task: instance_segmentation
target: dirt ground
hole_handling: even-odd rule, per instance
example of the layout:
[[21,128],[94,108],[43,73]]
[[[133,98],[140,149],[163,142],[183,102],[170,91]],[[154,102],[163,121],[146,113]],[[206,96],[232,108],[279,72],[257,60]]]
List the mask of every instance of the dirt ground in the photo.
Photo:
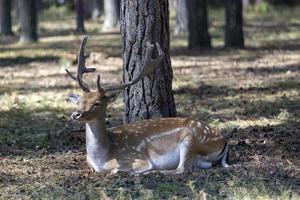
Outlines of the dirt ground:
[[[292,8],[283,7],[277,8],[270,7],[271,12],[260,12],[250,9],[245,12],[245,24],[246,48],[242,50],[223,50],[224,22],[224,11],[220,9],[210,10],[210,29],[213,40],[214,49],[200,52],[187,51],[185,36],[176,37],[172,35],[171,52],[174,76],[173,87],[179,116],[190,116],[208,123],[222,131],[230,143],[230,168],[226,169],[219,167],[176,176],[163,175],[158,173],[136,177],[121,173],[114,175],[91,172],[85,160],[85,149],[84,126],[69,120],[70,113],[76,108],[65,101],[68,94],[80,92],[76,83],[67,78],[64,69],[68,68],[75,72],[76,53],[82,36],[71,33],[74,26],[74,16],[70,13],[66,16],[64,8],[47,10],[40,16],[40,42],[36,44],[21,45],[17,43],[17,36],[0,39],[0,199],[96,199],[100,197],[108,199],[216,199],[300,199],[300,57],[300,7]],[[121,45],[119,33],[101,33],[99,22],[87,21],[89,39],[87,50],[91,54],[87,62],[101,73],[103,83],[118,83],[121,79]],[[109,109],[107,123],[109,127],[122,123],[123,102],[120,97]],[[95,85],[96,76],[87,77],[91,84]],[[174,14],[171,14],[171,31],[174,25]]]

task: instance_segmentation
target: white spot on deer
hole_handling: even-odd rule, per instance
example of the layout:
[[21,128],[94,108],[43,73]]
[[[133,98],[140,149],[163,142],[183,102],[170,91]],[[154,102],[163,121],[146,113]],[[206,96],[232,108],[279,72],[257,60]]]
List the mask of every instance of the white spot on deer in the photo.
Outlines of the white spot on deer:
[[141,151],[142,148],[145,147],[146,144],[144,140],[138,145],[137,150],[137,151]]
[[207,142],[206,141],[206,135],[203,135],[203,137],[201,141],[203,143]]
[[197,122],[197,126],[199,127],[203,127],[202,126],[201,122]]

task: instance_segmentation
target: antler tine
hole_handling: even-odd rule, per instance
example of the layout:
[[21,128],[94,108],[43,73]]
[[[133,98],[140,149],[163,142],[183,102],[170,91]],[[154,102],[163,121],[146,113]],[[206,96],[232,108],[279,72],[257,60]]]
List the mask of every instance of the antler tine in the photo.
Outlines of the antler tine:
[[84,73],[88,73],[96,71],[95,70],[95,68],[87,68],[85,64],[86,55],[84,54],[85,48],[87,41],[88,37],[86,36],[85,36],[82,41],[80,47],[79,51],[78,52],[78,59],[77,72],[77,76],[72,75],[69,70],[65,69],[68,75],[74,80],[78,81],[78,83],[82,90],[86,92],[90,92],[90,90],[88,86],[82,79]]
[[101,88],[100,80],[100,76],[98,73],[97,80],[97,86],[98,92],[102,92],[103,90],[102,86]]
[[104,88],[104,91],[107,92],[107,91],[120,90],[124,89],[138,82],[143,77],[151,73],[155,68],[159,66],[160,62],[163,60],[164,56],[164,52],[163,52],[159,43],[156,43],[158,53],[158,57],[155,59],[152,58],[153,48],[154,50],[154,45],[147,42],[146,56],[145,61],[139,74],[135,79],[128,83],[120,85],[112,86],[108,86]]

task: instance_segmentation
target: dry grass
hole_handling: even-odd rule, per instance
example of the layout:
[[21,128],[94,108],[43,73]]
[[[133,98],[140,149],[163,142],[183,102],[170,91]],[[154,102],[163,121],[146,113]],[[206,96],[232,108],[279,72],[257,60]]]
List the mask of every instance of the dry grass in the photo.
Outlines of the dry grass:
[[[97,199],[103,197],[121,199],[239,199],[299,199],[300,187],[299,183],[300,99],[300,8],[289,9],[281,8],[270,13],[262,13],[256,16],[250,9],[246,14],[246,24],[247,48],[243,50],[225,50],[221,49],[223,33],[223,14],[218,10],[211,10],[211,29],[215,46],[214,50],[202,52],[190,52],[185,49],[186,42],[184,37],[173,37],[171,51],[174,74],[174,88],[178,113],[182,116],[191,116],[203,120],[220,129],[229,140],[231,152],[230,159],[232,167],[227,169],[217,167],[180,176],[167,176],[156,174],[134,177],[121,173],[116,175],[96,174],[90,171],[85,160],[83,126],[70,121],[68,116],[74,107],[66,103],[65,99],[68,93],[79,92],[76,84],[67,78],[64,71],[66,67],[75,70],[74,61],[81,36],[72,34],[73,22],[72,15],[62,15],[63,10],[50,10],[42,15],[40,43],[23,46],[16,43],[17,37],[0,39],[0,199]],[[103,82],[119,82],[121,77],[120,38],[118,33],[105,34],[99,33],[100,27],[94,22],[88,22],[87,27],[91,33],[87,51],[92,52],[88,62],[101,72]],[[123,100],[119,99],[109,110],[108,119],[110,126],[122,123]],[[94,76],[88,78],[92,84],[96,80]],[[59,21],[52,21],[53,16],[58,16]]]

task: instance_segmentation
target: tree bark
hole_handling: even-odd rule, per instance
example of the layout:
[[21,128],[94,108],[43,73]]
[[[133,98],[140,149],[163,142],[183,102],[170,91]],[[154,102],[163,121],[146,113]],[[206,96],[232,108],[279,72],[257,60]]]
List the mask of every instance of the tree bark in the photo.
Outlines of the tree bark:
[[177,0],[176,13],[176,23],[174,32],[176,36],[177,35],[183,34],[187,32],[188,24],[187,1],[189,0]]
[[12,31],[11,16],[11,0],[0,0],[0,35],[12,35]]
[[103,30],[105,31],[109,31],[113,30],[117,28],[119,24],[120,14],[120,0],[104,0],[104,21]]
[[85,33],[84,20],[84,7],[83,0],[77,0],[76,3],[76,32],[81,33]]
[[211,48],[211,38],[208,29],[207,5],[207,4],[206,0],[186,0],[187,1],[188,15],[188,30],[189,28],[188,45],[189,49],[200,49]]
[[123,81],[128,82],[137,76],[145,60],[146,48],[146,42],[154,43],[159,42],[165,54],[164,60],[155,72],[148,76],[143,78],[140,82],[126,89],[124,93],[125,111],[124,121],[128,123],[144,119],[160,117],[171,117],[176,115],[176,111],[172,88],[172,79],[173,77],[169,52],[170,45],[169,18],[169,7],[168,0],[122,0],[121,9],[121,28],[123,43]]
[[20,42],[34,42],[38,40],[37,27],[37,13],[36,0],[18,0],[19,19],[20,31]]
[[243,22],[243,9],[242,0],[226,0],[226,20],[225,41],[225,47],[232,48],[242,48],[244,47],[244,43]]

